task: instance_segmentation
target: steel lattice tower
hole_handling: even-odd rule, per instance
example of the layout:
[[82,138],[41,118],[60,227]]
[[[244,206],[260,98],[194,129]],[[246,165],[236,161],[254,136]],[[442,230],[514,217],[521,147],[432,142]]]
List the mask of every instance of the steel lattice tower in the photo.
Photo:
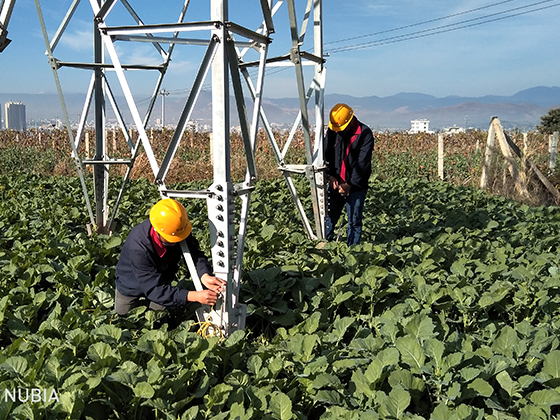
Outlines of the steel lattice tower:
[[[59,60],[56,56],[56,48],[81,2],[74,0],[53,36],[49,37],[39,0],[35,1],[50,64],[60,99],[73,157],[81,183],[92,227],[104,233],[111,231],[122,197],[141,147],[145,151],[157,186],[162,197],[206,200],[210,233],[214,273],[228,282],[226,297],[212,313],[205,307],[197,314],[201,320],[211,315],[215,323],[218,319],[225,334],[244,327],[245,306],[239,302],[239,285],[250,198],[258,178],[254,155],[257,135],[260,124],[265,131],[309,238],[324,238],[325,188],[322,143],[323,136],[324,90],[326,74],[323,57],[322,0],[308,0],[304,8],[294,0],[253,0],[251,7],[261,15],[253,29],[229,20],[229,0],[210,0],[209,16],[194,15],[190,0],[177,0],[178,21],[146,25],[134,8],[135,2],[131,0],[89,0],[93,21],[93,61],[88,63]],[[166,177],[209,72],[212,92],[212,133],[213,183],[208,189],[200,191],[180,191],[167,189]],[[147,132],[147,125],[167,72],[173,64],[171,59],[176,48],[205,48],[196,77],[190,83],[190,89],[169,145],[161,162],[157,160]],[[271,124],[261,104],[266,95],[265,82],[267,71],[274,67],[292,67],[299,101],[299,114],[284,145],[280,148]],[[59,75],[60,69],[82,69],[92,73],[77,131],[72,130]],[[235,111],[239,118],[247,163],[245,182],[237,184],[232,183],[230,163],[230,110]],[[146,113],[141,115],[127,76],[133,71],[155,71],[158,75]],[[130,151],[127,159],[111,159],[107,146],[106,114],[108,106],[112,108]],[[136,43],[150,43],[161,56],[161,63],[125,63],[125,48]],[[313,223],[308,219],[292,178],[296,174],[304,175],[309,182],[313,205]],[[127,170],[111,210],[108,205],[109,165],[127,165]],[[300,130],[304,135],[306,164],[294,165],[284,162],[295,133]],[[92,159],[79,153],[89,111],[93,110],[95,125],[95,153]],[[280,12],[287,9],[288,25],[287,49],[272,57],[273,34],[277,32]],[[188,251],[184,246],[184,255],[197,290],[203,289]],[[138,131],[138,138],[134,140],[121,110],[126,108],[131,115],[132,123]],[[15,0],[2,0],[0,12],[7,9],[6,27]],[[93,194],[88,190],[85,176],[87,167],[93,167]],[[235,199],[242,200],[238,226],[235,222]],[[315,130],[313,142],[308,108],[314,109]],[[118,24],[123,11],[135,24]],[[310,51],[302,50],[306,37],[313,37]],[[126,102],[120,105],[114,92],[119,87]],[[252,101],[252,115],[247,112],[246,96]],[[313,69],[310,80],[306,80],[305,68]],[[299,21],[297,15],[302,9],[303,13]],[[234,99],[230,104],[230,90]]]

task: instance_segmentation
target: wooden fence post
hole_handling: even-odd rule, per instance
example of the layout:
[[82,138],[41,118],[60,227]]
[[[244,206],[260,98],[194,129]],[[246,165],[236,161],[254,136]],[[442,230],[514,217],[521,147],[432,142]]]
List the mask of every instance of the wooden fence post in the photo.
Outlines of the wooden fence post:
[[444,137],[443,133],[439,133],[438,136],[438,175],[441,180],[444,180]]
[[525,185],[521,182],[517,165],[513,157],[512,152],[507,140],[500,122],[497,118],[493,118],[491,124],[494,126],[496,135],[499,141],[500,147],[515,185],[520,195],[524,198],[528,198],[529,196],[528,190],[526,189]]
[[549,138],[549,152],[550,156],[549,161],[549,169],[554,170],[556,165],[556,160],[558,149],[558,138],[559,132],[557,131],[550,135]]
[[492,156],[495,148],[495,130],[493,125],[491,124],[488,131],[487,142],[485,152],[485,158],[483,168],[482,167],[481,183],[480,185],[481,189],[486,190],[488,187],[488,178],[492,160]]

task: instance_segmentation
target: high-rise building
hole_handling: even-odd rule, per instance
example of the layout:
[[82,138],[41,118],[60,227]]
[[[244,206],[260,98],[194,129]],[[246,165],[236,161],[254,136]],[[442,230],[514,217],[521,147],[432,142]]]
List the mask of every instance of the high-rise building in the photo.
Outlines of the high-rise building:
[[2,108],[0,105],[0,130],[3,129],[3,125],[2,112]]
[[20,102],[7,102],[5,105],[5,112],[6,128],[14,130],[26,130],[26,118],[25,105]]

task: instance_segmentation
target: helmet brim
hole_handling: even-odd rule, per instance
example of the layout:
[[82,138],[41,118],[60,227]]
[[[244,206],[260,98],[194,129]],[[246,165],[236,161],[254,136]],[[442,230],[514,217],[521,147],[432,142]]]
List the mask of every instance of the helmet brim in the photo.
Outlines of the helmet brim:
[[173,243],[178,243],[182,241],[188,237],[191,234],[192,228],[190,221],[187,226],[180,232],[175,233],[174,235],[170,235],[162,232],[158,232],[161,237],[168,242]]
[[337,132],[344,131],[345,128],[349,125],[353,118],[353,116],[347,122],[341,125],[334,124],[331,122],[329,122],[329,128],[334,131]]

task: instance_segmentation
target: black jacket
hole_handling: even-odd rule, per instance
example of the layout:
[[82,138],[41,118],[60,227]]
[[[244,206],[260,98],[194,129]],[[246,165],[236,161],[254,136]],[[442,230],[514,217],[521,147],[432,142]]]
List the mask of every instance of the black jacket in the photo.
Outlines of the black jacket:
[[[144,296],[148,299],[163,306],[169,306],[185,304],[187,300],[188,291],[171,285],[179,268],[178,264],[182,257],[182,253],[180,244],[168,248],[163,257],[159,257],[150,236],[151,222],[146,220],[131,230],[124,245],[116,267],[116,288],[122,295],[135,297]],[[195,264],[199,277],[206,273],[210,274],[212,270],[207,258],[200,249],[198,242],[192,234],[185,239]]]
[[[343,159],[353,136],[357,135],[352,142],[348,155],[348,162],[346,166],[346,183],[351,186],[350,192],[354,192],[368,189],[368,183],[372,170],[371,163],[374,144],[374,138],[371,129],[366,125],[360,122],[354,117],[348,128],[343,132],[336,132],[330,129],[327,130],[324,143],[324,156],[327,168],[326,177],[333,176],[342,182],[341,172]],[[360,134],[355,133],[361,130]]]

